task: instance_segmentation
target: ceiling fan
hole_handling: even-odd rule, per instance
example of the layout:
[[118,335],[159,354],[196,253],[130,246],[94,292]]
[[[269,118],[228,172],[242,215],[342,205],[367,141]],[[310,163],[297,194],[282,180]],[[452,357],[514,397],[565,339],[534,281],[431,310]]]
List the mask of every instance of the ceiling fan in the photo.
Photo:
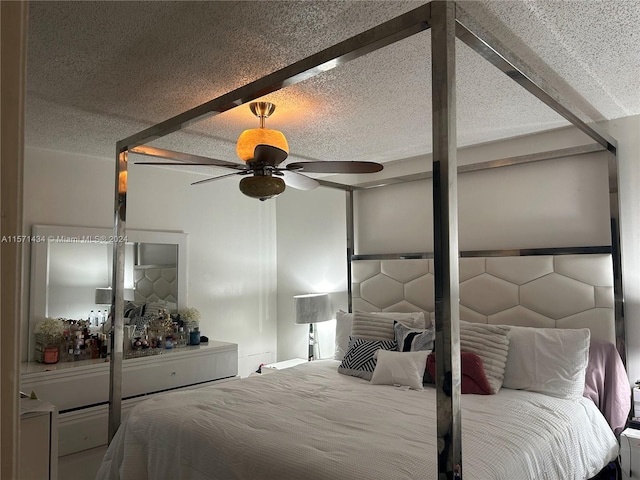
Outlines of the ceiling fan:
[[302,190],[310,190],[316,188],[319,184],[316,180],[301,173],[330,173],[353,174],[374,173],[382,170],[383,166],[379,163],[362,161],[325,161],[295,162],[282,167],[278,167],[288,156],[288,142],[281,132],[265,128],[264,122],[275,110],[275,105],[268,102],[252,102],[250,106],[251,111],[260,121],[260,128],[245,130],[238,139],[236,152],[245,165],[159,149],[145,146],[133,148],[131,152],[147,155],[184,161],[184,163],[166,162],[135,162],[135,164],[148,165],[197,166],[212,166],[228,168],[236,171],[232,173],[195,182],[191,185],[199,185],[235,175],[243,176],[239,185],[240,191],[247,196],[263,201],[276,196],[283,192],[287,186]]

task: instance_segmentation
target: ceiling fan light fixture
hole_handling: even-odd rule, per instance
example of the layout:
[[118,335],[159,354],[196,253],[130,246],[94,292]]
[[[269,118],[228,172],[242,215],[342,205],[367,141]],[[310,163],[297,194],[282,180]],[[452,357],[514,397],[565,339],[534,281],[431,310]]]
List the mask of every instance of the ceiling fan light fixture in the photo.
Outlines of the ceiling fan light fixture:
[[241,180],[239,186],[240,191],[245,195],[250,197],[259,199],[262,201],[272,198],[284,192],[286,185],[283,179],[266,175],[255,175],[257,176],[246,177]]
[[238,157],[245,162],[253,160],[256,146],[261,145],[267,145],[279,148],[289,154],[289,149],[287,141],[282,132],[265,128],[264,124],[266,119],[275,111],[275,105],[269,102],[251,102],[250,109],[255,116],[260,119],[260,124],[259,128],[246,130],[242,132],[237,141],[236,150]]
[[243,131],[238,139],[236,147],[236,152],[239,158],[244,161],[251,161],[254,157],[254,152],[257,145],[268,145],[276,147],[288,153],[289,147],[286,139],[283,133],[279,131],[265,128],[257,128]]
[[[356,174],[377,172],[383,169],[383,165],[372,162],[358,161],[318,161],[289,163],[286,167],[279,167],[288,157],[289,148],[286,138],[281,132],[264,128],[264,122],[275,110],[275,105],[268,102],[253,102],[249,105],[252,112],[261,121],[258,129],[244,130],[238,139],[236,148],[238,156],[247,164],[243,167],[234,163],[159,149],[152,149],[147,152],[135,150],[135,152],[165,158],[188,159],[188,165],[219,166],[235,170],[231,173],[191,183],[202,184],[237,175],[246,176],[239,182],[239,189],[244,195],[264,201],[285,192],[286,185],[299,190],[310,190],[320,185],[318,181],[305,175],[305,173],[327,173]],[[160,165],[185,165],[165,162],[135,162],[140,163]],[[124,184],[126,188],[126,176]]]

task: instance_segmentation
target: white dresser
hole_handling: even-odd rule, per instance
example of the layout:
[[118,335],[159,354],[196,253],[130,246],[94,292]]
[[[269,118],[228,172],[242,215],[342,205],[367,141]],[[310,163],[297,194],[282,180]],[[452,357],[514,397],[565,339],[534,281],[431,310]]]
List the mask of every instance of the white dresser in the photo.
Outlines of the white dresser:
[[[108,439],[109,364],[101,360],[87,360],[80,362],[70,362],[47,365],[31,362],[23,362],[21,374],[21,390],[27,393],[34,391],[40,399],[47,401],[56,406],[58,411],[58,455],[62,456],[106,444]],[[123,420],[133,406],[149,397],[170,390],[201,388],[212,384],[238,378],[238,355],[237,344],[214,341],[205,344],[163,351],[158,355],[129,359],[123,361],[122,414]]]

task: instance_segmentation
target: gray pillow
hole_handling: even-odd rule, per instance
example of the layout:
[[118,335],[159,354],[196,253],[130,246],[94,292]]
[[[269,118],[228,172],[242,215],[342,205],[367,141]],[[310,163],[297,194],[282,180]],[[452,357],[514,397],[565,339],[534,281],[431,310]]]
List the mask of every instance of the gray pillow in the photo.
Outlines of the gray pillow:
[[427,329],[417,329],[408,327],[400,322],[394,320],[394,325],[395,339],[398,345],[398,351],[402,352],[417,351],[432,351],[434,347],[435,331],[433,328]]

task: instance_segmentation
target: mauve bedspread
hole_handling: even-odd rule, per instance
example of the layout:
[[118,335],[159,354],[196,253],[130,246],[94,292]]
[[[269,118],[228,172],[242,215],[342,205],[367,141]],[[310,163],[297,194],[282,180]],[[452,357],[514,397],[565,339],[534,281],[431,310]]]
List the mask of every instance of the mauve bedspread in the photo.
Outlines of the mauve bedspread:
[[625,426],[631,406],[631,389],[626,372],[616,348],[612,343],[598,340],[591,340],[588,365],[586,370],[584,396],[592,400],[602,413],[616,435],[620,434]]

